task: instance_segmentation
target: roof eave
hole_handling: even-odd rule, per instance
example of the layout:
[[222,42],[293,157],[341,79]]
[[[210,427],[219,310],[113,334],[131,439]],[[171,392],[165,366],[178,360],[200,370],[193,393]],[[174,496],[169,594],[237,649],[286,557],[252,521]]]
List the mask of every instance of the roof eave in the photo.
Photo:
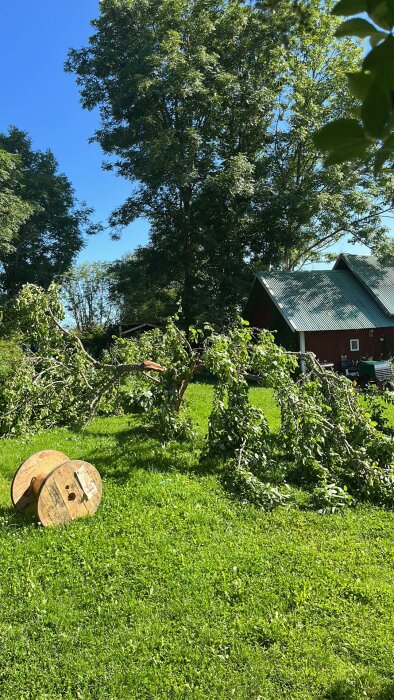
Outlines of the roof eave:
[[274,293],[266,283],[263,277],[259,275],[256,275],[262,285],[266,291],[272,301],[290,328],[294,332],[304,332],[304,329],[298,328],[286,314],[283,305],[278,302],[275,297]]

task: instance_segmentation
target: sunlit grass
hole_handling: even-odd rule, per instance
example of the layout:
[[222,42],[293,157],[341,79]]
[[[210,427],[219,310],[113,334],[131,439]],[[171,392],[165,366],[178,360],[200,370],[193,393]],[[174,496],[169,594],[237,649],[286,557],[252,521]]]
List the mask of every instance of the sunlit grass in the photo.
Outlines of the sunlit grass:
[[[165,445],[144,430],[142,418],[99,419],[79,434],[66,430],[51,431],[26,441],[4,440],[0,444],[0,700],[87,700],[182,699],[290,700],[329,699],[334,700],[385,699],[394,698],[392,637],[394,616],[393,551],[393,514],[382,509],[361,506],[342,515],[326,516],[291,508],[267,514],[229,498],[216,475],[199,466],[199,454],[212,400],[212,387],[203,384],[190,387],[190,409],[200,429],[193,445],[173,443]],[[14,470],[25,457],[45,446],[94,463],[103,476],[104,497],[96,516],[56,529],[44,529],[14,514],[9,503],[9,487]],[[265,409],[273,430],[279,425],[279,415],[269,390],[252,389],[252,400]]]

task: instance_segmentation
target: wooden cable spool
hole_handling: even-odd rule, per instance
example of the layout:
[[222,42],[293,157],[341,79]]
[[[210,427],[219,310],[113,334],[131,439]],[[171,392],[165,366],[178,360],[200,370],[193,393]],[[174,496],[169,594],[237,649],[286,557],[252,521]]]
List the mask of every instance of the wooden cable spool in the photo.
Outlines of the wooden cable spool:
[[64,453],[53,450],[45,450],[32,455],[21,464],[14,477],[11,488],[11,500],[17,512],[34,514],[44,526],[59,525],[84,516],[94,514],[98,507],[101,500],[102,486],[100,475],[94,466],[82,460],[70,460]]

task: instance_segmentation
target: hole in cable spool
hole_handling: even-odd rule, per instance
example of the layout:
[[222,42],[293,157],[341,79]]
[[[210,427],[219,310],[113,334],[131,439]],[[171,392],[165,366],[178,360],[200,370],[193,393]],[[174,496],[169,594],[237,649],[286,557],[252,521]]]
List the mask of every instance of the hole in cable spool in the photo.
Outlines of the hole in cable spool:
[[68,494],[68,501],[74,501],[76,498],[76,494],[72,492]]

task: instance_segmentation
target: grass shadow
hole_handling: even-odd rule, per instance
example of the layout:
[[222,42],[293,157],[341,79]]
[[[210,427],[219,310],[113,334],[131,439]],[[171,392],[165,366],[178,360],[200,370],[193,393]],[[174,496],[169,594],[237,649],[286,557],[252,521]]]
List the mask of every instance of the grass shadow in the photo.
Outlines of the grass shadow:
[[[358,700],[363,692],[358,683],[357,685],[346,680],[337,680],[329,688],[322,697],[322,700]],[[393,700],[394,696],[394,683],[391,682],[369,695],[370,700]]]
[[394,683],[389,683],[389,684],[380,690],[375,696],[374,700],[393,700],[394,696]]
[[84,450],[84,459],[94,464],[103,478],[108,478],[123,482],[128,480],[133,470],[140,469],[157,472],[174,472],[203,475],[213,473],[215,466],[209,462],[200,460],[200,453],[202,445],[202,440],[180,442],[173,441],[163,444],[152,428],[138,424],[131,425],[129,429],[119,431],[111,435],[111,442],[106,444],[107,432],[95,432],[94,436],[98,439],[95,448]]
[[11,506],[2,506],[0,509],[0,528],[10,528],[23,529],[27,527],[31,527],[31,525],[37,523],[33,516],[28,515],[19,513]]

